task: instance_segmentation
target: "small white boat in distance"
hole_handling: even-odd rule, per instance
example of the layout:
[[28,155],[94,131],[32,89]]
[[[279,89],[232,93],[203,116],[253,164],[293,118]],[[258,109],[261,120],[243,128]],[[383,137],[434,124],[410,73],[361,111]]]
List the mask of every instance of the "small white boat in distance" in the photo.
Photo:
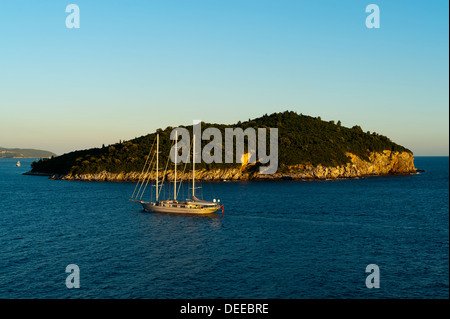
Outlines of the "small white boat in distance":
[[[193,152],[193,158],[192,162],[193,167],[192,174],[192,198],[184,201],[177,201],[177,177],[176,162],[174,165],[174,194],[173,198],[164,200],[159,200],[159,195],[161,191],[162,184],[164,180],[161,183],[158,176],[159,172],[159,134],[156,135],[156,160],[155,201],[145,201],[141,200],[142,196],[145,191],[145,187],[148,182],[145,178],[137,184],[130,200],[141,204],[146,212],[183,214],[210,214],[221,208],[223,214],[223,205],[220,205],[220,200],[206,201],[198,199],[195,195],[195,152]],[[151,149],[142,172],[143,174],[146,168],[152,167],[152,163],[147,164],[151,151]],[[193,138],[193,149],[195,149],[195,135]],[[177,136],[175,142],[175,148],[177,151]],[[136,195],[135,194],[139,184],[141,184]],[[143,191],[141,192],[142,185],[145,185]],[[175,162],[177,154],[175,151]]]
[[19,160],[16,164],[17,167],[21,167],[21,164]]

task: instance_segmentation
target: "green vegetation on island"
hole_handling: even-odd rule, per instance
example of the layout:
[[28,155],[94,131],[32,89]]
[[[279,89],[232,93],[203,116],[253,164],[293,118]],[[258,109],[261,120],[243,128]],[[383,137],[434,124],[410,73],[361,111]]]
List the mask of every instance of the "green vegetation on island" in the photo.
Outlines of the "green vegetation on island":
[[[209,127],[214,127],[220,130],[224,140],[225,128],[233,128],[240,127],[244,130],[249,127],[255,128],[278,128],[279,143],[278,148],[279,171],[289,166],[300,164],[322,165],[336,167],[350,162],[347,152],[357,155],[362,159],[368,159],[370,152],[380,152],[384,150],[413,153],[404,147],[393,142],[387,137],[376,133],[365,132],[358,126],[348,128],[341,125],[340,121],[324,121],[319,117],[317,118],[300,114],[290,111],[275,113],[232,125],[202,123],[202,131]],[[49,159],[43,159],[32,163],[32,172],[38,173],[61,174],[94,174],[104,171],[114,173],[141,172],[157,132],[115,144],[92,149],[75,151]],[[170,134],[174,127],[156,130],[160,135],[160,167],[165,167],[171,145]],[[196,169],[207,168],[205,169],[240,167],[240,163],[226,164],[214,163],[208,164],[203,162],[196,165]],[[187,126],[188,131],[192,134],[192,126]],[[202,147],[210,142],[202,141]]]
[[10,148],[6,148],[0,147],[0,158],[48,158],[57,155],[53,153],[48,151],[42,150],[30,149]]

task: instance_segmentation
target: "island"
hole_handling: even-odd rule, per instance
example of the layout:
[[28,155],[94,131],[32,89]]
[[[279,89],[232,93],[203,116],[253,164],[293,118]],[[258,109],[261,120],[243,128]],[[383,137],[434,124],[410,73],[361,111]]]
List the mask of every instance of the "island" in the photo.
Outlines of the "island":
[[[245,159],[240,163],[196,163],[196,179],[207,181],[270,180],[286,179],[299,180],[318,180],[388,175],[404,175],[417,173],[414,163],[413,153],[408,149],[393,142],[387,137],[375,132],[364,132],[360,126],[356,125],[350,128],[342,126],[340,121],[325,121],[318,117],[313,117],[290,111],[284,111],[229,125],[202,122],[202,130],[213,126],[222,132],[227,128],[278,128],[278,171],[274,174],[261,174],[258,169],[259,163],[248,163]],[[49,175],[51,179],[93,181],[124,181],[135,182],[144,175],[154,179],[154,173],[141,172],[157,132],[160,137],[160,154],[169,154],[172,143],[170,134],[174,127],[167,127],[150,134],[114,144],[91,149],[75,151],[56,157],[42,159],[32,163],[32,170],[25,174]],[[168,156],[161,155],[160,167],[168,167],[163,176],[169,181],[173,179],[173,166],[167,164]],[[178,179],[189,179],[191,175],[189,163],[185,168],[178,171]],[[192,132],[193,126],[186,126],[187,131]],[[201,143],[207,144],[208,140]]]
[[56,156],[56,154],[49,151],[33,149],[10,148],[6,148],[0,147],[0,158],[50,158],[54,156]]

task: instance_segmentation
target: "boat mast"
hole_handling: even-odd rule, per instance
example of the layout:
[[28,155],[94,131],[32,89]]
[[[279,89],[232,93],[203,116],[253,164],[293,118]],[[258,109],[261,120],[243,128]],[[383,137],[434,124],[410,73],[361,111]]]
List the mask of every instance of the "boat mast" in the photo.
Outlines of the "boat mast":
[[192,179],[192,196],[194,200],[195,194],[195,134],[193,134],[193,162]]
[[177,155],[178,151],[177,146],[178,133],[176,130],[175,135],[175,155],[174,160],[175,158],[174,167],[174,201],[176,201],[177,193],[176,183],[177,175]]
[[158,195],[159,191],[158,186],[158,181],[159,163],[159,134],[157,134],[157,146],[156,163],[156,202],[158,202]]

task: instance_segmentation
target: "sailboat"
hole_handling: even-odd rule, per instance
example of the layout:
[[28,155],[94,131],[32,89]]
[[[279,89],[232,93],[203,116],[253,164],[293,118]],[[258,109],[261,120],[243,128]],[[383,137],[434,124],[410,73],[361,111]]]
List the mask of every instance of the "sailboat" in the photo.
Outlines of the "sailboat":
[[[162,200],[160,198],[160,193],[162,185],[159,180],[159,134],[156,135],[156,163],[155,196],[155,201],[145,201],[141,199],[145,189],[141,192],[141,189],[144,184],[147,185],[145,178],[137,184],[130,200],[137,203],[141,204],[145,212],[184,214],[210,214],[222,208],[222,214],[223,212],[223,205],[220,205],[220,200],[207,201],[198,199],[195,195],[195,152],[193,152],[192,169],[192,198],[181,201],[177,201],[177,155],[178,151],[175,151],[174,175],[174,191],[173,198],[170,198]],[[175,150],[178,150],[177,145],[178,136],[176,134],[175,143]],[[193,136],[193,150],[195,150],[195,136]],[[140,183],[142,183],[136,195],[135,195],[137,188]],[[148,155],[146,163],[142,172],[144,172],[145,167],[149,158],[150,154]]]
[[16,164],[17,167],[21,167],[21,164],[19,160]]

